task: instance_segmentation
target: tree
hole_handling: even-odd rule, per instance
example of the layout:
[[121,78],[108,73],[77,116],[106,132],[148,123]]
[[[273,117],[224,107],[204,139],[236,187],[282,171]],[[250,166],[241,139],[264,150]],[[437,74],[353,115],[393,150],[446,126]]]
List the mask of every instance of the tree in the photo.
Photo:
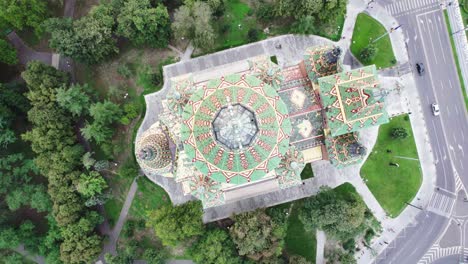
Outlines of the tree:
[[305,200],[303,207],[299,214],[299,218],[304,225],[304,228],[309,231],[314,232],[317,228],[323,230],[330,236],[344,241],[354,237],[365,230],[364,221],[365,223],[365,215],[367,207],[357,193],[349,193],[346,197],[342,195],[338,195],[337,192],[328,188],[324,188],[319,194]]
[[66,74],[42,63],[34,61],[27,65],[27,69],[22,75],[29,89],[27,96],[32,107],[28,113],[28,118],[33,128],[23,135],[24,139],[31,142],[32,149],[36,155],[34,161],[41,172],[48,180],[48,190],[53,206],[52,214],[57,227],[60,231],[61,239],[55,236],[51,239],[47,238],[44,244],[51,245],[48,260],[57,261],[58,249],[52,245],[60,243],[60,257],[63,262],[70,263],[76,263],[91,262],[99,254],[101,239],[95,232],[95,227],[98,223],[97,218],[98,214],[87,209],[84,205],[84,201],[77,191],[74,184],[81,174],[82,163],[81,159],[84,153],[83,147],[77,143],[72,117],[62,108],[58,104],[56,100],[56,90],[69,82]]
[[14,143],[17,139],[15,133],[10,129],[2,129],[0,124],[0,148],[5,148],[10,144]]
[[187,38],[192,40],[195,47],[207,50],[213,47],[214,43],[216,37],[211,23],[212,17],[212,12],[210,7],[206,2],[197,1],[190,5],[185,5],[176,10],[174,14],[174,21],[172,24],[173,31],[177,38]]
[[155,8],[152,8],[149,0],[127,0],[120,12],[117,18],[118,25],[116,34],[127,38],[136,45],[142,45],[147,44],[152,47],[159,48],[166,47],[168,44],[170,36],[170,21],[168,12],[166,7],[160,4]]
[[165,257],[163,253],[152,248],[149,248],[145,250],[143,254],[143,259],[149,264],[164,264],[165,262]]
[[89,170],[96,162],[96,160],[92,157],[92,153],[88,152],[87,152],[83,155],[82,160],[82,162],[84,167]]
[[17,53],[15,49],[5,40],[4,39],[0,39],[0,62],[2,62],[10,65],[14,65],[18,63]]
[[362,49],[360,55],[359,55],[362,62],[366,63],[370,63],[375,57],[377,53],[378,50],[375,45],[371,44],[369,44],[369,45]]
[[13,228],[10,227],[5,229],[0,229],[0,249],[12,249],[17,247],[20,243],[20,239],[17,233]]
[[391,130],[391,134],[392,138],[397,139],[404,139],[408,137],[408,133],[406,129],[402,127],[396,127]]
[[64,240],[60,247],[61,253],[61,260],[66,263],[76,263],[91,262],[98,256],[101,251],[101,239],[97,235],[93,234],[94,225],[98,224],[92,220],[90,215],[82,218],[77,222],[67,226],[63,229],[62,233]]
[[202,237],[193,244],[189,251],[190,255],[196,263],[217,264],[230,264],[241,263],[240,258],[239,258],[235,249],[235,245],[229,236],[229,234],[223,230],[219,229],[211,229],[206,232]]
[[90,108],[90,115],[94,118],[94,122],[104,125],[109,125],[116,121],[120,118],[121,112],[121,111],[118,105],[106,100],[106,101],[93,104]]
[[57,89],[56,99],[59,105],[68,111],[74,116],[80,116],[85,110],[89,108],[90,100],[89,96],[85,92],[85,90],[90,89],[86,83],[82,86],[78,84],[72,84],[69,88],[65,87],[60,87],[62,88]]
[[192,201],[178,206],[166,205],[161,207],[154,211],[151,211],[148,215],[147,225],[155,230],[156,236],[161,239],[162,243],[169,246],[174,246],[185,239],[202,234],[204,229],[202,221],[202,215],[203,213],[201,205],[199,201]]
[[105,180],[98,172],[94,171],[93,171],[88,174],[81,174],[81,175],[78,181],[77,188],[78,192],[84,196],[84,197],[88,198],[101,194],[106,187],[107,189],[107,184]]
[[94,123],[87,123],[84,127],[80,129],[82,136],[87,140],[93,140],[97,143],[99,144],[103,143],[112,137],[113,133],[113,130],[108,126],[106,126],[97,122],[92,122]]
[[2,19],[15,28],[19,30],[29,27],[34,28],[39,33],[41,23],[45,20],[47,12],[47,2],[42,0],[30,0],[26,1],[8,0],[0,0],[0,21]]
[[281,253],[284,242],[283,240],[286,233],[284,229],[267,214],[266,214],[265,210],[257,210],[257,211],[240,214],[234,216],[235,223],[230,229],[230,234],[234,242],[237,246],[240,255],[244,256],[245,255],[254,260],[257,261],[261,259],[266,259],[279,256]]
[[293,25],[293,32],[299,34],[307,34],[305,35],[313,34],[316,32],[315,23],[315,17],[310,15],[299,18]]
[[84,63],[93,64],[100,62],[114,53],[118,52],[115,39],[113,37],[113,28],[115,23],[111,8],[108,5],[102,4],[92,8],[90,12],[85,16],[75,21],[68,18],[57,18],[49,19],[45,24],[45,30],[51,34],[49,42],[50,46],[58,51],[62,55],[67,56]]

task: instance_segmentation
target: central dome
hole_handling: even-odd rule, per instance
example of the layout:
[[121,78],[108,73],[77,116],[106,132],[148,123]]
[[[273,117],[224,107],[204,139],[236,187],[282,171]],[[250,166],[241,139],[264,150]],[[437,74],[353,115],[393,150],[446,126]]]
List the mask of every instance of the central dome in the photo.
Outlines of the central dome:
[[258,180],[277,168],[282,156],[289,147],[289,135],[292,129],[286,106],[274,88],[254,76],[234,74],[209,81],[195,91],[184,108],[180,132],[185,154],[190,158],[198,170],[215,181],[233,184],[240,184]]
[[228,103],[228,105],[221,108],[221,109],[217,114],[213,122],[212,121],[213,130],[216,140],[230,149],[242,149],[247,147],[250,145],[258,131],[258,129],[254,113],[241,104],[237,104],[233,105]]

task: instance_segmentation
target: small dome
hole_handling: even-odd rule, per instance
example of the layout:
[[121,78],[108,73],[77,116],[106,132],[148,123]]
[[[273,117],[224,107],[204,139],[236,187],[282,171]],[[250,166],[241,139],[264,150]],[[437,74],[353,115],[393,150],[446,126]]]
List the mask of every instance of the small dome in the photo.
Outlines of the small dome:
[[169,145],[169,140],[167,135],[165,134],[160,125],[158,121],[151,128],[144,132],[136,144],[135,148],[137,160],[142,168],[146,169],[159,174],[160,170],[165,171],[172,163],[172,154]]

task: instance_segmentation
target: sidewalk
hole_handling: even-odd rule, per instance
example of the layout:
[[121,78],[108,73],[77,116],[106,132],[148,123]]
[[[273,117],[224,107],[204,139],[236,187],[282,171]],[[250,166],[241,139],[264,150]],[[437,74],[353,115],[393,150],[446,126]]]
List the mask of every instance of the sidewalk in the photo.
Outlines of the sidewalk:
[[468,89],[468,47],[467,32],[461,29],[465,28],[461,14],[461,10],[460,9],[458,0],[453,0],[451,6],[447,6],[446,10],[447,10],[450,25],[453,32],[461,31],[453,35],[452,35],[455,45],[459,63],[462,74],[460,77],[464,83],[466,89]]
[[[411,113],[410,118],[422,169],[422,184],[412,203],[418,206],[426,207],[430,200],[435,184],[435,170],[434,159],[428,138],[426,126],[422,111],[419,95],[411,71],[403,76],[387,77],[379,76],[382,86],[392,90],[386,99],[389,115],[393,116],[405,113]],[[414,222],[416,216],[420,211],[408,205],[404,210],[397,218],[393,219],[389,218],[374,197],[367,187],[362,181],[359,174],[359,170],[352,172],[350,167],[347,181],[353,184],[375,216],[381,223],[383,230],[380,236],[374,240],[371,246],[373,250],[365,249],[361,250],[356,256],[358,259],[358,263],[367,264],[372,262],[377,254],[383,251],[387,245],[383,241],[392,241],[402,229]],[[388,30],[393,27],[398,26],[398,22],[381,6],[374,2],[371,8],[367,8],[367,1],[361,0],[350,0],[348,5],[347,18],[344,25],[343,36],[346,37],[338,42],[343,51],[349,49],[357,15],[361,12],[365,12],[377,20]],[[397,30],[389,35],[395,55],[399,65],[403,65],[409,61],[403,33],[401,30]],[[371,141],[374,139],[371,131],[367,130],[360,134],[360,139],[366,138]],[[367,142],[366,146],[370,151],[374,143]],[[364,136],[363,133],[369,133]]]

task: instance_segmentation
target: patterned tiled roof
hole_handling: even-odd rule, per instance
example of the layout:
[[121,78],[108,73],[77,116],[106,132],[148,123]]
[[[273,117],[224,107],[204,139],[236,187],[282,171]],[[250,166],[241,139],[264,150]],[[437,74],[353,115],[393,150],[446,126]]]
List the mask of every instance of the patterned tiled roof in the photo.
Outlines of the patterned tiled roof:
[[158,122],[154,124],[146,131],[143,134],[136,143],[135,146],[136,157],[139,164],[145,171],[168,177],[171,176],[172,168],[173,154],[171,150],[171,146],[167,132],[164,127]]
[[[196,168],[203,174],[218,182],[224,182],[234,184],[240,184],[261,179],[270,171],[274,170],[281,161],[281,157],[289,147],[289,136],[291,132],[291,124],[286,106],[277,93],[274,88],[253,76],[235,74],[210,81],[194,93],[187,104],[182,115],[183,123],[181,129],[181,139],[184,144],[184,150],[194,163]],[[258,131],[249,146],[238,149],[231,149],[217,141],[214,135],[212,124],[220,109],[230,104],[239,104],[248,109],[255,114]]]
[[250,70],[252,75],[255,76],[276,89],[278,89],[283,81],[284,77],[282,74],[281,68],[276,64],[271,61],[270,58],[262,56],[263,57],[258,58],[254,60],[248,60]]
[[287,106],[293,129],[291,135],[290,144],[295,146],[299,150],[309,149],[323,144],[323,118],[321,112],[321,107],[318,101],[318,97],[313,89],[310,81],[301,67],[297,65],[286,68],[282,71],[285,78],[278,93]]
[[222,188],[221,183],[213,181],[212,179],[201,174],[197,174],[191,178],[190,177],[189,183],[190,193],[200,200],[201,200],[204,208],[211,207],[223,204],[225,203],[224,192],[220,189]]
[[340,168],[361,162],[363,157],[366,153],[366,149],[358,143],[357,135],[354,133],[350,133],[342,135],[335,137],[328,137],[325,141],[327,149],[328,155],[330,161],[335,167]]
[[192,76],[191,76],[178,80],[172,80],[171,87],[172,89],[167,96],[168,106],[169,110],[176,115],[181,116],[183,111],[184,106],[185,106],[192,95],[194,91],[193,80]]
[[328,126],[333,137],[356,131],[368,127],[382,124],[388,122],[388,116],[385,110],[382,90],[380,89],[375,66],[371,65],[366,67],[325,77],[319,78],[318,81],[320,88],[320,94],[327,121]]
[[302,152],[298,150],[293,146],[288,149],[288,150],[282,158],[280,163],[276,171],[280,188],[287,188],[293,186],[298,185],[302,183],[301,177],[301,173],[305,165],[304,162],[304,158]]
[[312,47],[307,49],[304,58],[304,63],[307,74],[309,78],[312,82],[316,83],[318,78],[331,75],[338,73],[341,69],[339,57],[340,53],[339,48],[332,46],[328,46],[318,46]]

